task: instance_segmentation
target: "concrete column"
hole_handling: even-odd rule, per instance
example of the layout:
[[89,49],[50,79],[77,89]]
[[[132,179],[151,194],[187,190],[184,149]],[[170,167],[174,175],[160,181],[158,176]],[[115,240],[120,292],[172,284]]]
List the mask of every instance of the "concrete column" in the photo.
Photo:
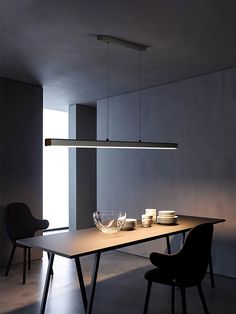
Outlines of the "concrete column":
[[[96,209],[96,186],[97,182],[96,169],[96,149],[82,149],[70,148],[69,155],[69,226],[70,230],[73,230],[87,228],[93,226],[92,214]],[[72,138],[87,139],[91,140],[96,139],[96,108],[82,105],[71,105],[69,108],[69,137]]]
[[[42,218],[42,121],[43,99],[43,87],[1,78],[0,81],[0,242],[0,261],[1,265],[6,264],[10,251],[10,242],[5,234],[4,217],[5,208],[8,203],[17,201],[27,203],[31,209],[34,216],[38,218]],[[22,252],[17,252],[15,261],[21,261]],[[41,254],[35,253],[35,257],[41,256]]]

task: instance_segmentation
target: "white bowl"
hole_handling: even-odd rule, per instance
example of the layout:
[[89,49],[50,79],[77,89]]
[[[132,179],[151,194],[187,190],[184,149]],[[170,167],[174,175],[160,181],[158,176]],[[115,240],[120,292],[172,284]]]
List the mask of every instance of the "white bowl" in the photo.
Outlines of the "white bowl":
[[122,230],[126,231],[135,229],[137,226],[137,219],[131,218],[126,218],[126,219],[123,226],[122,226],[121,230]]

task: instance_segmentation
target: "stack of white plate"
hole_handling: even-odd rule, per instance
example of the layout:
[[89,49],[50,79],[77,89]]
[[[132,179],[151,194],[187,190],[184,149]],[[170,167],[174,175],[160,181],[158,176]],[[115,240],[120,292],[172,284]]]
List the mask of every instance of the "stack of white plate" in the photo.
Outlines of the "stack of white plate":
[[162,224],[175,224],[177,222],[178,216],[176,216],[176,212],[173,210],[161,210],[163,211],[158,211],[157,222],[157,223]]

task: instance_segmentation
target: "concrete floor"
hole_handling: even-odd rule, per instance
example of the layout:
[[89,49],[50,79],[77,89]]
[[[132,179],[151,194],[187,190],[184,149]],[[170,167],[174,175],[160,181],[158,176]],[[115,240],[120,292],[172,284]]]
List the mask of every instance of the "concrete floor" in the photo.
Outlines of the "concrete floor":
[[[144,272],[152,267],[148,259],[116,251],[106,253],[102,254],[101,259],[93,311],[94,314],[137,314],[142,313],[146,289],[146,282],[143,277]],[[21,285],[22,273],[22,265],[15,265],[10,269],[9,277],[3,277],[4,269],[1,269],[0,286],[0,313],[6,313],[29,314],[39,313],[39,308],[43,287],[47,264],[47,255],[41,260],[33,261],[31,271],[27,273],[27,280],[26,285]],[[49,295],[46,308],[46,313],[59,314],[67,314],[84,313],[80,293],[74,261],[64,258],[56,256],[54,263],[54,275],[49,292]],[[220,276],[215,276],[216,288],[212,289],[210,286],[209,276],[207,275],[203,282],[203,287],[209,308],[210,314],[221,314],[223,313],[232,314],[236,312],[236,279],[233,279]],[[149,313],[164,314],[171,312],[170,303],[170,291],[169,287],[159,285],[155,284],[152,291],[150,303]],[[187,298],[188,314],[198,314],[203,312],[197,291],[194,287],[187,290]],[[93,264],[93,256],[81,258],[82,268],[84,272],[86,286],[88,285]],[[181,313],[181,304],[179,294],[177,290],[176,309],[176,313]]]

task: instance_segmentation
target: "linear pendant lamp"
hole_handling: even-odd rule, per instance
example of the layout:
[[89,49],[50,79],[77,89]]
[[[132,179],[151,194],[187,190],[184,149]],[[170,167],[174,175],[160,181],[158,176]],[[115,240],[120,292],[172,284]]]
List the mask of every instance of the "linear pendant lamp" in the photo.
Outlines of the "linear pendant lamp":
[[[84,148],[96,148],[117,149],[177,149],[179,144],[175,143],[149,142],[144,142],[140,140],[136,142],[130,141],[110,141],[108,137],[108,103],[109,71],[109,62],[108,63],[108,67],[107,90],[107,140],[93,140],[71,139],[63,139],[49,138],[45,139],[45,146],[60,146]],[[147,47],[143,45],[125,40],[118,38],[105,35],[97,35],[97,40],[103,41],[108,44],[113,43],[121,45],[125,47],[137,50],[140,52],[145,51]],[[109,61],[109,57],[108,56],[108,61]],[[109,47],[109,45],[106,46]]]
[[138,141],[140,142],[121,141],[99,140],[89,140],[67,139],[51,139],[47,138],[46,140],[45,138],[45,145],[48,146],[65,146],[69,147],[88,148],[101,148],[124,149],[177,149],[179,144],[175,143],[146,142]]

